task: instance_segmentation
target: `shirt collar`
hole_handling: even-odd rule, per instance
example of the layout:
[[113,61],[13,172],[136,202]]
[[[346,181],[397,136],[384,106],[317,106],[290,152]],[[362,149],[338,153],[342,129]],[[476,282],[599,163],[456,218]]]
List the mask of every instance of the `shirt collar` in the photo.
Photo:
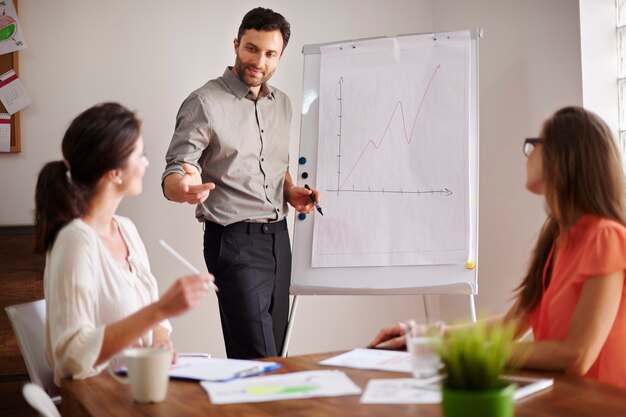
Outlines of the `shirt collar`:
[[[222,76],[223,80],[236,97],[240,99],[246,98],[248,94],[252,94],[249,87],[242,81],[231,72],[232,67],[228,66]],[[262,83],[258,99],[262,98],[267,97],[274,100],[274,94],[273,87],[266,83]]]

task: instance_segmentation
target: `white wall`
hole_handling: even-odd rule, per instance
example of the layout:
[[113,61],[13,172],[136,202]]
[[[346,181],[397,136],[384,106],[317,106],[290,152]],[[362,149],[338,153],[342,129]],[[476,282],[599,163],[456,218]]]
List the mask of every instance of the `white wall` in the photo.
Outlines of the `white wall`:
[[[464,2],[453,0],[438,0],[433,2],[434,30],[449,30],[467,27],[483,27],[484,39],[480,42],[479,59],[480,144],[479,281],[478,310],[487,313],[503,313],[510,305],[513,292],[523,275],[535,240],[545,217],[541,199],[525,190],[525,158],[522,152],[523,138],[537,136],[543,120],[560,107],[567,105],[582,105],[578,2],[573,0],[475,0]],[[460,312],[463,305],[454,300],[442,300],[441,310],[450,317]]]
[[[19,2],[20,18],[29,48],[20,54],[20,76],[35,102],[22,112],[22,153],[13,155],[0,154],[0,190],[5,197],[0,206],[0,224],[31,224],[35,178],[44,161],[60,158],[61,137],[72,117],[94,103],[114,99],[137,111],[143,122],[147,152],[152,164],[146,176],[143,195],[124,202],[119,212],[134,219],[142,235],[162,290],[183,270],[157,246],[157,238],[164,238],[199,267],[204,267],[201,250],[202,229],[193,217],[193,208],[164,201],[159,186],[164,154],[171,137],[177,108],[189,92],[218,75],[235,60],[231,42],[243,14],[259,3],[245,0],[227,5],[215,0],[188,0],[177,2],[112,0],[107,2],[61,0]],[[302,45],[362,37],[483,27],[486,34],[480,45],[480,118],[481,122],[479,308],[499,313],[507,306],[510,292],[521,276],[535,235],[543,219],[542,202],[524,191],[525,161],[521,151],[523,137],[537,135],[542,120],[561,105],[582,103],[578,2],[571,0],[530,1],[498,0],[342,0],[309,2],[276,0],[263,4],[283,13],[291,22],[294,34],[272,83],[291,96],[296,115],[301,99]],[[302,297],[292,341],[291,354],[349,348],[364,345],[382,325],[422,313],[422,305],[416,297],[325,297]],[[200,308],[175,322],[174,340],[180,350],[209,351],[221,356],[224,352],[215,296]],[[442,313],[447,318],[467,313],[465,300],[453,298],[442,300]],[[297,157],[299,121],[295,116],[292,132],[291,159]]]
[[619,130],[617,84],[616,78],[617,70],[617,62],[616,15],[615,0],[580,0],[580,27],[582,67],[583,102],[585,107],[591,109],[604,119],[617,137]]

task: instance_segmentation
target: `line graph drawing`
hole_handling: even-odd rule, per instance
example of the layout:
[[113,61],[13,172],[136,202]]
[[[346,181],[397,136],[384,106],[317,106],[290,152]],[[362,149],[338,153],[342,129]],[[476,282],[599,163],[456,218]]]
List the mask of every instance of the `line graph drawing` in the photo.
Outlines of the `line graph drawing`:
[[410,145],[414,137],[416,123],[425,100],[434,79],[441,67],[439,63],[433,72],[423,93],[409,132],[407,126],[403,102],[398,100],[394,108],[383,132],[377,140],[370,139],[361,151],[343,181],[341,179],[341,141],[343,133],[342,129],[343,107],[343,85],[344,81],[343,76],[338,80],[339,90],[339,108],[338,121],[339,119],[338,146],[339,149],[337,157],[338,161],[337,180],[337,189],[328,189],[327,191],[339,193],[342,192],[370,192],[410,194],[440,194],[448,196],[453,192],[446,188],[439,190],[420,191],[386,190],[371,191],[371,189],[363,190],[348,190],[344,189],[345,184],[350,178],[355,168],[359,163],[364,153],[372,147],[376,150],[378,150],[387,136],[394,118],[399,111],[405,144]]
[[469,86],[467,68],[467,43],[450,41],[435,48],[421,40],[411,45],[411,40],[403,38],[402,43],[361,45],[355,48],[330,47],[323,49],[320,64],[319,129],[317,156],[316,187],[323,191],[324,218],[316,216],[313,231],[312,267],[434,264],[461,261],[468,253],[468,188]]
[[327,189],[326,191],[330,192],[355,193],[359,193],[394,194],[441,194],[445,196],[449,196],[453,194],[453,192],[447,188],[443,188],[438,190],[425,190],[405,191],[401,189],[397,190],[387,190],[383,189],[379,190],[366,189]]

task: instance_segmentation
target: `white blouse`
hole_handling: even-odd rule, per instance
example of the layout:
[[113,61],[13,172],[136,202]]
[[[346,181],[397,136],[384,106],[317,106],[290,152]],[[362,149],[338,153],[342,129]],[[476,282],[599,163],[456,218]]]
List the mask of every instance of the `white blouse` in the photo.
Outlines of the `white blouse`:
[[[114,216],[129,251],[128,264],[123,264],[114,259],[97,234],[89,225],[79,219],[74,220],[61,229],[52,248],[47,254],[44,275],[44,290],[47,314],[46,327],[46,356],[54,371],[56,384],[60,385],[60,378],[71,376],[77,380],[95,375],[107,367],[107,363],[94,366],[102,346],[105,326],[129,316],[145,306],[158,300],[157,282],[151,273],[146,250],[133,223],[127,218]],[[137,345],[150,346],[152,338],[151,330],[137,341]],[[171,327],[167,320],[159,324],[170,331]]]

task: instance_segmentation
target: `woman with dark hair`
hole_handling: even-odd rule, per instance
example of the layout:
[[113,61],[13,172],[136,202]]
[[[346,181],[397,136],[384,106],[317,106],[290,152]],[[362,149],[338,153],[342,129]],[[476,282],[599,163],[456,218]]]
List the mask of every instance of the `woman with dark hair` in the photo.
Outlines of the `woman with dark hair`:
[[[625,284],[626,258],[626,207],[623,168],[619,152],[609,129],[598,116],[579,107],[567,107],[558,111],[544,123],[540,138],[525,139],[524,152],[527,157],[527,190],[544,196],[548,216],[537,241],[526,276],[519,287],[516,300],[510,311],[502,317],[488,319],[490,323],[516,323],[518,337],[532,329],[535,341],[518,343],[517,350],[526,368],[563,371],[626,387],[626,288]],[[401,324],[382,329],[369,346],[396,347],[404,345],[404,330]]]
[[44,288],[47,307],[46,338],[46,356],[54,370],[56,384],[64,377],[84,378],[98,373],[105,368],[109,359],[130,345],[167,347],[173,350],[169,335],[171,328],[167,318],[177,316],[198,305],[208,292],[213,277],[209,274],[193,275],[179,278],[159,300],[156,281],[151,272],[145,248],[133,223],[128,219],[114,214],[123,197],[141,194],[143,177],[147,166],[139,122],[133,113],[117,103],[105,103],[90,108],[75,118],[65,133],[62,144],[63,160],[47,163],[39,173],[35,198],[36,245],[38,250],[46,253]]

